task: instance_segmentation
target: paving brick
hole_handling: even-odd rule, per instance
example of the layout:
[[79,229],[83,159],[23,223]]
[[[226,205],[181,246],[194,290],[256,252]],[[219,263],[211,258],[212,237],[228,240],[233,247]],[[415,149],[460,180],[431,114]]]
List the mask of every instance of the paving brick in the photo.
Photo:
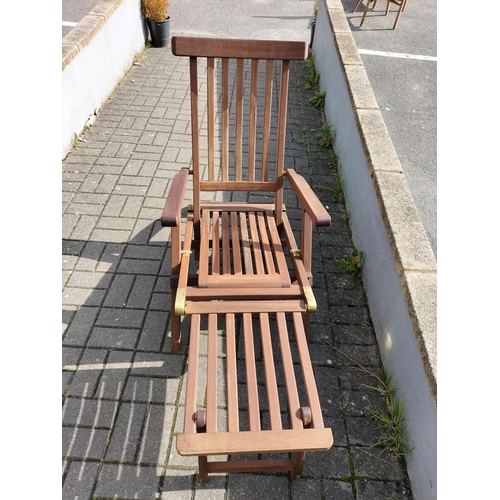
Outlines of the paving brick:
[[65,238],[69,238],[73,232],[79,220],[79,216],[72,214],[63,214],[62,223],[62,237]]
[[179,377],[183,372],[184,361],[183,356],[179,355],[166,354],[146,353],[138,352],[133,360],[136,364],[131,371],[131,375],[140,375],[162,377]]
[[159,351],[164,340],[168,323],[168,314],[164,312],[154,311],[148,311],[145,322],[141,332],[140,340],[137,346],[137,350]]
[[[345,408],[346,415],[351,416],[370,416],[375,408],[385,408],[385,401],[383,397],[377,393],[366,390],[354,391],[354,390],[349,393],[349,401]],[[373,385],[373,378],[371,382]]]
[[340,325],[336,324],[332,326],[333,337],[336,344],[350,344],[373,345],[375,342],[372,329],[367,326],[351,325]]
[[116,268],[119,261],[124,250],[124,245],[112,243],[107,243],[101,256],[97,265],[96,270],[99,271],[113,272]]
[[133,349],[136,345],[139,334],[139,329],[109,328],[103,328],[95,327],[92,331],[91,337],[89,339],[87,345],[91,347],[117,348],[124,349]]
[[123,395],[123,401],[133,401],[149,403],[155,403],[166,404],[164,403],[175,404],[177,401],[177,396],[180,384],[180,380],[173,378],[158,378],[143,376],[129,376]]
[[101,180],[96,188],[96,193],[104,193],[109,194],[113,193],[117,182],[118,182],[119,176],[120,175],[110,174],[103,175]]
[[82,271],[87,271],[96,272],[97,264],[104,251],[105,245],[104,243],[96,242],[86,242],[85,247],[81,253],[76,266],[75,265],[75,270]]
[[76,306],[99,306],[102,302],[104,298],[105,291],[88,288],[75,288],[66,286],[63,292],[62,297],[62,303],[65,307],[67,305]]
[[143,204],[144,198],[139,196],[127,196],[126,202],[122,211],[121,216],[126,217],[137,217],[141,209]]
[[370,418],[361,417],[357,418],[351,418],[347,417],[346,421],[349,437],[349,443],[353,445],[368,446],[373,445],[379,441],[383,434],[380,422],[378,422]]
[[133,159],[129,161],[128,161],[123,171],[122,175],[125,176],[131,176],[138,175],[139,172],[142,167],[144,160],[137,160]]
[[105,326],[123,328],[141,328],[145,312],[145,311],[122,308],[105,308],[101,310],[96,322],[96,326]]
[[204,484],[196,481],[195,486],[195,500],[225,500],[226,496],[227,474],[211,474],[210,482]]
[[107,202],[101,215],[109,217],[115,217],[119,216],[122,210],[127,198],[125,196],[117,195],[110,195]]
[[105,273],[99,272],[91,272],[79,271],[75,270],[72,274],[70,279],[68,282],[68,286],[75,286],[87,288],[108,288],[111,277],[110,275]]
[[281,500],[289,497],[288,491],[289,487],[287,477],[280,477],[268,475],[242,474],[232,474],[228,476],[228,484],[227,488],[228,498],[233,500],[240,499],[251,499],[255,498],[255,492],[266,492],[266,499]]
[[131,235],[131,231],[121,230],[95,229],[92,233],[92,238],[96,241],[114,243],[123,243],[128,241]]
[[96,393],[101,399],[106,398],[106,399],[119,400],[125,387],[133,356],[133,351],[111,351],[103,370]]
[[69,426],[80,426],[96,428],[109,429],[112,427],[117,408],[116,402],[97,399],[79,398],[68,397],[64,402],[62,415],[62,423]]
[[151,275],[156,276],[160,268],[161,261],[146,260],[136,259],[129,259],[123,258],[120,263],[118,271],[122,273],[133,274]]
[[142,432],[141,444],[138,453],[137,462],[143,464],[149,464],[161,466],[165,465],[171,436],[171,431],[173,424],[174,407],[162,405],[148,405],[148,411]]
[[161,474],[156,467],[131,465],[118,465],[105,463],[102,467],[94,494],[98,498],[112,498],[146,500],[154,500],[158,498],[157,493],[159,490],[160,482],[162,478]]
[[350,477],[349,454],[348,449],[333,446],[329,451],[314,453],[308,453],[304,462],[303,475],[306,477],[310,476],[318,478],[345,478]]
[[358,500],[385,500],[389,499],[394,500],[406,500],[410,497],[409,492],[401,483],[395,482],[386,482],[362,480],[357,480],[355,483]]
[[192,491],[195,479],[195,475],[192,471],[188,471],[172,469],[167,468],[161,495],[160,500],[187,500],[191,499]]
[[133,308],[146,309],[152,297],[152,292],[156,280],[156,276],[144,276],[140,275],[136,277],[134,283],[127,301],[127,307]]
[[79,427],[67,427],[63,426],[62,431],[62,449],[63,457],[85,460],[90,459],[100,460],[103,456],[109,434],[109,430],[97,429],[90,429]]
[[329,481],[325,480],[323,483],[323,490],[324,498],[330,499],[343,500],[354,500],[354,496],[351,484],[347,482],[337,481]]
[[65,337],[63,339],[63,343],[66,345],[84,345],[94,323],[98,313],[98,308],[94,307],[81,307],[76,313],[66,331]]
[[102,368],[106,358],[107,352],[102,350],[86,348],[84,352],[73,378],[70,386],[67,392],[68,396],[81,397],[93,397],[97,383],[101,374]]
[[142,430],[147,408],[145,404],[135,403],[121,403],[112,433],[110,442],[106,452],[105,461],[131,462],[135,462],[139,448]]
[[108,217],[102,216],[99,220],[96,227],[100,229],[125,230],[132,230],[135,224],[135,219],[123,217]]
[[385,480],[404,480],[404,473],[397,459],[388,453],[381,453],[377,448],[371,448],[351,446],[351,454],[354,466],[355,476],[362,477]]
[[75,227],[71,233],[71,238],[81,240],[88,240],[90,237],[95,227],[98,217],[94,216],[86,215],[81,215]]
[[62,489],[62,500],[91,500],[93,487],[97,477],[99,467],[99,463],[95,462],[81,461],[71,461]]

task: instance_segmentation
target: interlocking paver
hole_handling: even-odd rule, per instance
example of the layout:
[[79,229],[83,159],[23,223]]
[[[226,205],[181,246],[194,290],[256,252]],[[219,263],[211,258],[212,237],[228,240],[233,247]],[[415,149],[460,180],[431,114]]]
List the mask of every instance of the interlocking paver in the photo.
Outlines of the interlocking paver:
[[[291,482],[283,473],[214,475],[206,486],[196,482],[197,459],[177,455],[174,436],[183,429],[188,320],[182,321],[183,337],[180,353],[170,354],[169,228],[162,228],[158,220],[171,179],[180,168],[191,166],[190,113],[188,96],[189,64],[166,49],[148,49],[115,91],[80,144],[63,161],[63,373],[63,498],[157,499],[330,498],[349,500],[412,498],[403,463],[373,447],[383,432],[369,414],[385,405],[384,397],[365,386],[374,384],[373,377],[357,368],[356,361],[372,372],[379,371],[377,347],[361,279],[335,263],[352,252],[353,247],[344,205],[331,198],[338,181],[334,170],[329,167],[329,152],[319,146],[318,134],[325,117],[307,102],[314,92],[303,87],[309,71],[308,62],[291,64],[287,165],[306,177],[332,216],[332,226],[314,232],[314,289],[320,310],[311,318],[310,349],[326,424],[333,429],[334,445],[328,452],[306,454],[302,479]],[[301,211],[288,186],[284,194],[293,226],[300,224]],[[268,421],[264,385],[260,384],[263,425]],[[278,373],[279,392],[285,391],[283,373]],[[226,412],[222,380],[220,415]],[[224,351],[219,350],[218,371],[224,367]],[[246,392],[244,375],[239,377],[242,395]],[[237,352],[240,360],[244,354],[240,341]],[[262,364],[261,352],[256,352],[258,367]],[[202,405],[205,395],[200,388],[198,398]],[[200,370],[207,369],[201,356]],[[188,186],[186,201],[193,195]]]

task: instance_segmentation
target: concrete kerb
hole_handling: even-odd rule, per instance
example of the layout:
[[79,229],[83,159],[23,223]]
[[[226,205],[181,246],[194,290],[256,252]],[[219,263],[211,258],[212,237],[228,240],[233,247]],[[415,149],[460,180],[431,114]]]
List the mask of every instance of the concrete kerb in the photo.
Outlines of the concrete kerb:
[[[365,251],[367,228],[375,234],[373,227],[381,219],[392,255],[368,256],[367,269],[363,273],[363,280],[369,284],[367,292],[372,314],[384,361],[389,360],[388,368],[403,374],[405,367],[394,368],[397,348],[392,352],[383,345],[397,333],[400,326],[410,321],[435,412],[437,407],[437,267],[435,258],[404,175],[401,164],[391,140],[349,26],[340,0],[322,0],[319,6],[313,48],[316,67],[321,76],[321,90],[326,91],[325,110],[328,122],[336,128],[337,138],[341,143],[337,152],[344,171],[346,188],[346,203],[351,206],[353,228],[358,232],[359,250]],[[399,278],[399,292],[394,288],[388,292],[381,290],[390,278],[376,279],[392,265]],[[395,306],[374,296],[386,293],[388,302],[398,296],[403,296],[406,311],[397,312],[398,318],[390,318]],[[406,385],[405,399],[413,399],[408,406],[415,405],[423,386],[416,383],[413,387],[403,380],[402,385]],[[371,179],[371,187],[374,203],[359,200],[363,189],[370,189],[366,181],[367,173]],[[351,103],[353,120],[348,119],[349,112],[340,101],[348,99]],[[435,481],[431,491],[424,493],[421,498],[431,498],[435,493]],[[331,47],[336,51],[337,63],[330,59]],[[418,492],[426,489],[429,485],[415,488],[416,498],[420,498]],[[340,65],[341,77],[331,68],[336,64]],[[423,415],[415,413],[409,417],[414,420]],[[377,204],[380,215],[374,215],[373,210]],[[435,473],[428,470],[421,477]],[[409,347],[408,339],[400,343]],[[408,379],[416,374],[406,373]],[[427,416],[432,413],[427,405]],[[330,45],[325,41],[330,36]],[[363,173],[363,162],[366,166]]]
[[97,32],[101,29],[104,24],[111,16],[124,0],[101,0],[78,24],[75,28],[70,31],[62,40],[62,68],[63,72],[66,67],[76,56],[92,39]]

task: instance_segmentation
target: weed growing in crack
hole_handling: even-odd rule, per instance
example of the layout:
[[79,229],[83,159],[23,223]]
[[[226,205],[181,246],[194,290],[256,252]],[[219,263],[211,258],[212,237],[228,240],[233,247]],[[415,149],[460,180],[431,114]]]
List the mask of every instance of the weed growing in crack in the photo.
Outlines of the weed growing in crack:
[[397,398],[393,376],[387,376],[385,371],[381,369],[378,374],[372,372],[324,338],[323,341],[329,345],[352,363],[361,371],[374,378],[376,385],[371,385],[363,384],[363,386],[372,391],[377,392],[383,396],[385,401],[385,408],[373,410],[370,417],[379,422],[384,435],[375,443],[370,446],[380,448],[382,453],[387,452],[398,458],[402,458],[411,457],[413,449],[410,446],[406,438],[407,427],[403,420],[404,415],[402,397]]
[[315,66],[314,60],[314,56],[311,54],[309,57],[309,73],[305,79],[304,88],[308,90],[311,89],[319,89],[319,85],[320,77],[319,73],[317,73]]
[[326,123],[319,129],[318,139],[319,137],[319,145],[322,147],[327,149],[333,147],[334,137],[334,133],[332,130],[332,126]]
[[314,96],[310,98],[308,102],[313,106],[318,109],[323,110],[325,105],[325,102],[326,92],[319,92],[314,95]]
[[354,247],[351,256],[345,255],[340,259],[335,260],[335,264],[340,267],[342,267],[350,272],[353,276],[357,276],[361,275],[364,254],[362,251],[358,251],[356,247]]

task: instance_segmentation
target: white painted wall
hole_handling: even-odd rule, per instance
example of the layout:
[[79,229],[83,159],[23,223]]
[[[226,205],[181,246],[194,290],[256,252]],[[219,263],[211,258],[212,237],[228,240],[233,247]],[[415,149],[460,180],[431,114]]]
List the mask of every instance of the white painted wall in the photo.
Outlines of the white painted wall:
[[79,135],[88,119],[97,108],[98,111],[117,85],[131,67],[135,55],[139,52],[145,41],[142,17],[140,7],[140,0],[123,0],[105,24],[69,64],[62,73],[62,157],[64,158],[71,148],[71,144],[75,133]]
[[363,269],[363,280],[384,366],[387,372],[393,375],[399,395],[403,397],[403,402],[408,428],[408,438],[414,448],[413,457],[406,460],[415,500],[429,500],[437,498],[437,416],[401,285],[360,138],[340,61],[330,27],[324,2],[320,0],[312,52],[315,57],[316,68],[320,75],[321,90],[326,91],[325,112],[328,121],[337,133],[335,147],[342,169],[342,175],[345,185],[345,198],[351,221],[355,246],[365,254]]

